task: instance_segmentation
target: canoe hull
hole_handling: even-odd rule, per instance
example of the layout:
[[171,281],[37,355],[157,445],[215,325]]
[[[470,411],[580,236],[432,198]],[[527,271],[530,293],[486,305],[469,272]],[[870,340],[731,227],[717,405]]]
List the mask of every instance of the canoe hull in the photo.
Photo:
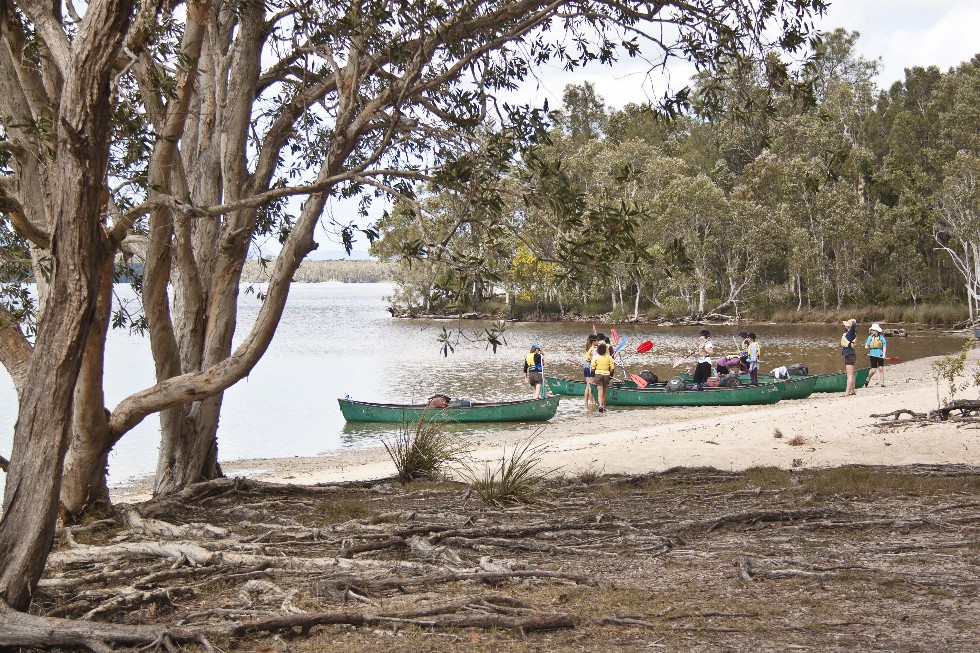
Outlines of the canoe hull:
[[608,405],[629,406],[722,406],[775,404],[783,397],[783,384],[768,384],[756,386],[740,386],[732,388],[708,388],[702,391],[690,390],[671,392],[661,387],[650,389],[630,389],[608,388],[606,397]]
[[[846,372],[840,372],[842,373],[815,375],[818,380],[814,392],[845,392],[847,383]],[[861,388],[867,380],[870,371],[870,368],[855,369],[856,388]]]
[[[549,388],[550,392],[557,395],[584,397],[585,385],[584,381],[546,377],[545,381]],[[636,388],[637,386],[633,381],[617,381],[617,387]],[[597,387],[592,385],[593,396],[597,396]]]
[[338,399],[341,411],[348,422],[409,423],[418,421],[424,416],[426,420],[441,422],[471,423],[476,422],[527,422],[546,421],[555,415],[559,402],[558,395],[542,399],[531,399],[519,401],[487,403],[474,402],[470,407],[436,409],[421,405],[384,404]]

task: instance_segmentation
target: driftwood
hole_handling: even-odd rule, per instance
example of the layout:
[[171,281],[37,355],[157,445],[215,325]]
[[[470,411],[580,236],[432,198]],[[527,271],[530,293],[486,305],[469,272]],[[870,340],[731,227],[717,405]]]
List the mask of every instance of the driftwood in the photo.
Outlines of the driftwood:
[[[927,413],[921,413],[906,409],[900,409],[882,414],[870,414],[871,417],[883,419],[894,418],[889,422],[883,422],[883,426],[905,425],[911,423],[921,425],[940,422],[953,421],[963,424],[980,422],[980,400],[971,400],[957,399],[940,408],[932,410]],[[900,420],[905,415],[908,419]]]

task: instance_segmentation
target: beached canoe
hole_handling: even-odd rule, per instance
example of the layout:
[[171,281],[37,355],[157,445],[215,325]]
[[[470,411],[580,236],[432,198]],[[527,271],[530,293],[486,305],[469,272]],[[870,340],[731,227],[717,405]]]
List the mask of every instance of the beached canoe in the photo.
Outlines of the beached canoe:
[[712,406],[773,404],[778,402],[783,396],[784,383],[776,383],[753,386],[745,386],[710,388],[698,390],[669,391],[663,386],[649,387],[645,389],[609,388],[606,393],[607,405],[628,406]]
[[[773,377],[767,375],[759,375],[760,384],[770,384],[774,382],[783,384],[783,389],[782,400],[802,399],[809,397],[816,389],[818,377],[814,376],[810,376],[790,377],[790,379],[781,379],[773,381]],[[749,375],[740,375],[739,380],[742,385],[749,385],[751,381]],[[679,376],[689,382],[692,380],[692,375],[684,374]]]
[[[846,388],[846,372],[804,376],[792,376],[787,381],[794,382],[798,380],[816,379],[813,389],[801,396],[792,396],[796,393],[805,391],[803,386],[798,386],[789,394],[784,393],[784,399],[803,398],[814,392],[844,392]],[[856,387],[861,388],[867,379],[871,368],[862,368],[855,370]],[[758,374],[759,383],[773,383],[773,377],[768,374]],[[747,385],[750,381],[749,374],[739,374],[740,383]],[[693,378],[687,373],[681,377],[689,381]]]
[[424,415],[427,420],[464,423],[477,422],[520,422],[543,421],[550,419],[555,415],[559,402],[559,396],[553,396],[542,399],[533,399],[488,403],[474,402],[468,407],[429,408],[425,405],[384,404],[338,399],[342,412],[347,422],[374,422],[397,423],[416,422]]
[[[550,391],[554,394],[559,395],[584,397],[585,382],[580,380],[562,379],[551,377],[546,377],[545,381]],[[612,387],[638,388],[638,386],[633,381],[623,380],[615,380]],[[593,395],[596,396],[597,388],[593,384]]]
[[[817,383],[814,392],[845,392],[847,382],[846,372],[816,375]],[[870,368],[855,369],[856,388],[861,388],[866,382],[870,372]]]

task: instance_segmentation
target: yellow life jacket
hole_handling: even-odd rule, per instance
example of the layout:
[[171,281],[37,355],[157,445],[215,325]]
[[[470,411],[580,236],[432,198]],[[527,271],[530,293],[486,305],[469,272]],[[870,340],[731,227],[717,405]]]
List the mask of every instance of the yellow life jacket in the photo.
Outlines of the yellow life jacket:
[[604,375],[611,375],[616,367],[614,359],[608,354],[599,355],[595,356],[591,365],[596,374]]
[[875,335],[871,337],[869,347],[872,349],[883,349],[883,344],[882,339],[880,335]]
[[[751,353],[751,349],[754,345],[756,354],[755,357],[757,361],[761,360],[761,345],[757,342],[750,344],[747,353]],[[751,359],[751,354],[750,357]]]
[[539,363],[535,363],[534,358],[537,352],[529,352],[526,357],[525,360],[529,371],[542,371],[542,367]]
[[847,338],[847,331],[841,337],[841,347],[846,348],[853,347],[853,341]]

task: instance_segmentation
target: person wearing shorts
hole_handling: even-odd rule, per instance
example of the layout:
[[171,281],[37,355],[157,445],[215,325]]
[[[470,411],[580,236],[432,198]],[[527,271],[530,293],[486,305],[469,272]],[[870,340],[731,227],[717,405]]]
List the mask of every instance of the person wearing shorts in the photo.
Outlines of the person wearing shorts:
[[847,378],[846,390],[843,396],[852,396],[856,394],[856,385],[854,368],[856,361],[856,352],[854,348],[854,343],[856,339],[856,329],[857,321],[853,318],[842,323],[847,329],[841,338],[841,344]]
[[879,372],[880,380],[880,387],[885,387],[885,362],[887,347],[887,342],[883,334],[882,329],[878,323],[874,323],[869,329],[870,333],[866,341],[865,346],[869,351],[870,368],[870,373],[864,385],[868,386],[872,378]]
[[612,376],[616,366],[613,358],[610,354],[610,347],[607,343],[600,341],[596,348],[596,352],[592,359],[591,367],[595,374],[593,381],[597,387],[598,400],[599,406],[598,411],[601,413],[605,412],[606,404],[606,390],[611,383]]
[[598,336],[594,334],[590,334],[587,339],[585,350],[583,373],[585,384],[584,400],[587,408],[595,402],[593,398],[593,387],[595,374],[591,366],[592,358],[595,352],[596,343],[598,340]]
[[524,371],[526,380],[532,388],[532,398],[537,398],[542,397],[541,393],[543,382],[543,356],[540,344],[533,344],[529,352],[526,356],[524,364]]

